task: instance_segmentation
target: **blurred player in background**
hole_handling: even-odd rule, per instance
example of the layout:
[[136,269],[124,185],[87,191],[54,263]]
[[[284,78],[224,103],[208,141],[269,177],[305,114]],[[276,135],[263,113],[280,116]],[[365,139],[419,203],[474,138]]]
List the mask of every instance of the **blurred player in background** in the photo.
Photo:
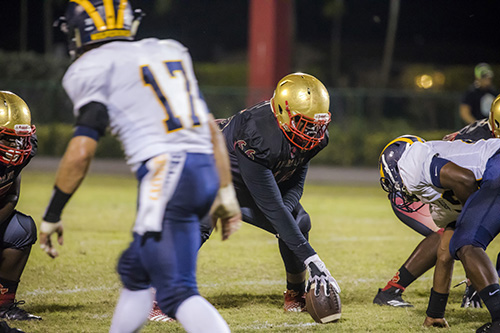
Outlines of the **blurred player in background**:
[[118,270],[124,286],[113,317],[110,332],[135,332],[141,328],[153,304],[152,286],[156,291],[156,299],[160,308],[171,317],[176,318],[188,332],[230,332],[227,324],[214,307],[198,294],[196,279],[196,262],[200,239],[199,219],[208,213],[214,199],[213,215],[222,219],[223,240],[238,228],[241,216],[231,180],[229,161],[223,139],[216,127],[199,90],[188,50],[177,41],[152,38],[133,41],[142,13],[133,10],[126,0],[77,0],[69,2],[61,28],[68,34],[70,51],[76,58],[63,77],[63,85],[74,106],[76,125],[74,135],[69,143],[58,170],[53,193],[44,216],[40,236],[41,247],[53,258],[58,255],[51,240],[51,234],[57,234],[60,245],[63,240],[62,210],[85,177],[100,138],[105,132],[108,125],[122,143],[128,163],[138,179],[139,187],[136,221],[133,230],[133,241],[119,259]]
[[36,242],[36,225],[31,217],[15,210],[20,195],[21,171],[36,153],[37,147],[37,141],[35,133],[35,127],[31,123],[31,114],[27,105],[19,96],[7,91],[0,91],[0,232],[1,242],[0,279],[0,318],[11,320],[41,320],[39,316],[33,315],[18,307],[25,301],[16,301],[16,292],[20,279],[29,257],[32,245]]
[[[393,196],[398,195],[407,204],[419,200],[425,203],[431,203],[433,220],[440,226],[446,226],[439,246],[433,284],[424,326],[448,327],[444,315],[450,287],[454,259],[460,259],[470,280],[475,287],[490,313],[493,324],[489,323],[480,328],[478,332],[496,332],[500,330],[500,287],[498,283],[498,275],[485,251],[486,247],[500,231],[500,218],[498,214],[500,207],[500,139],[479,140],[475,143],[469,143],[459,140],[451,142],[441,141],[424,142],[407,137],[401,137],[392,141],[382,152],[380,162],[385,174],[380,183]],[[460,206],[464,207],[460,213]]]
[[[287,290],[284,295],[284,311],[303,311],[305,306],[306,268],[309,272],[309,285],[314,282],[341,292],[337,283],[308,241],[311,219],[300,203],[309,162],[317,154],[328,144],[328,134],[327,127],[331,119],[329,97],[328,91],[320,81],[311,75],[300,73],[295,73],[286,76],[280,80],[270,101],[263,101],[228,118],[221,121],[219,125],[225,138],[231,162],[232,173],[239,203],[242,208],[243,221],[249,223],[276,235],[279,245],[279,249],[285,265]],[[202,233],[207,240],[211,231],[211,224],[206,218],[202,224]]]
[[[403,300],[401,296],[406,287],[428,270],[434,266],[436,259],[435,252],[439,243],[439,234],[443,232],[435,224],[431,216],[427,204],[417,210],[414,209],[421,206],[421,203],[413,203],[409,206],[415,211],[410,212],[401,210],[391,200],[391,205],[397,217],[404,223],[421,234],[426,237],[417,247],[405,263],[383,289],[379,289],[379,291],[374,299],[375,304],[392,306],[397,307],[411,307],[411,304]],[[457,140],[474,141],[496,137],[500,139],[500,95],[495,98],[491,106],[488,118],[475,121],[475,122],[466,126],[459,131],[447,135],[442,139],[448,141]],[[470,307],[474,308],[481,307],[481,303],[480,298],[475,289],[470,283],[470,281],[466,280],[466,289],[462,301],[461,307]],[[497,259],[497,271],[500,271],[500,260]]]
[[474,73],[475,79],[473,83],[464,94],[462,98],[459,111],[462,119],[466,124],[470,124],[474,122],[488,117],[490,107],[495,97],[498,93],[497,89],[492,84],[493,72],[490,66],[485,63],[479,63],[474,69]]

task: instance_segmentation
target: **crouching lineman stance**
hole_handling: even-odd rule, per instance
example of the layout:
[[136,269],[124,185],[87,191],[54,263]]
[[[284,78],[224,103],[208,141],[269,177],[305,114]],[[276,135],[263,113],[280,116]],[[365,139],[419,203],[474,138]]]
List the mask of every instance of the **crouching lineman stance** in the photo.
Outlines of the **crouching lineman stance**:
[[76,118],[76,129],[59,167],[52,197],[46,211],[40,238],[41,246],[52,258],[57,255],[50,238],[53,233],[57,234],[62,245],[63,226],[60,217],[64,206],[83,180],[96,150],[99,137],[103,135],[109,124],[123,145],[127,160],[139,182],[137,214],[133,230],[133,241],[119,260],[118,271],[124,286],[113,316],[110,332],[136,332],[144,323],[153,304],[152,286],[156,291],[156,299],[161,310],[179,321],[188,332],[229,332],[228,325],[213,306],[198,294],[196,278],[196,266],[197,252],[200,245],[200,218],[207,215],[216,197],[213,214],[221,219],[224,240],[238,228],[241,216],[231,180],[229,160],[222,136],[216,127],[198,88],[190,56],[186,48],[176,41],[151,38],[139,41],[132,41],[141,14],[135,16],[126,0],[76,0],[70,2],[67,8],[64,27],[70,38],[70,49],[77,55],[85,54],[70,65],[63,79],[63,85],[74,106]]
[[[448,327],[444,314],[449,292],[453,267],[453,258],[461,260],[467,275],[491,314],[493,324],[489,323],[480,328],[480,332],[500,332],[500,289],[497,272],[484,251],[493,238],[500,232],[500,218],[497,213],[500,208],[500,139],[482,140],[472,144],[461,141],[435,141],[423,142],[402,137],[392,141],[381,154],[381,166],[386,172],[381,182],[388,192],[400,196],[407,203],[414,202],[416,198],[425,203],[430,203],[434,221],[445,222],[453,217],[452,211],[463,205],[462,211],[458,217],[457,222],[448,224],[441,239],[428,308],[424,326],[435,326]],[[390,151],[395,143],[400,143],[397,156]]]
[[36,241],[36,225],[31,217],[15,210],[20,195],[21,171],[36,153],[37,143],[35,132],[35,126],[31,126],[31,115],[28,106],[19,96],[7,91],[0,91],[0,209],[0,226],[1,248],[0,271],[0,318],[11,320],[41,320],[39,316],[32,315],[17,306],[25,302],[23,301],[17,302],[15,298],[20,279],[28,259],[32,246]]
[[[302,73],[293,73],[280,80],[270,101],[264,101],[220,122],[219,125],[225,138],[229,153],[233,178],[239,203],[242,208],[243,221],[249,223],[276,235],[278,239],[280,252],[283,259],[286,271],[287,289],[284,295],[284,311],[303,311],[305,306],[305,295],[306,267],[309,271],[309,283],[316,282],[328,288],[334,288],[340,293],[339,286],[308,241],[308,234],[311,227],[311,219],[300,203],[309,161],[328,144],[327,127],[331,118],[329,110],[329,94],[323,84],[313,76]],[[204,237],[208,239],[211,229],[210,220],[205,218],[202,224]]]
[[[426,237],[416,248],[404,264],[382,290],[381,288],[373,300],[375,304],[392,306],[397,307],[411,307],[412,305],[402,299],[402,293],[411,283],[435,265],[437,247],[440,242],[440,235],[443,230],[436,226],[430,214],[428,204],[422,206],[422,202],[416,202],[404,207],[399,207],[403,201],[396,196],[397,205],[391,201],[391,205],[396,216],[404,223],[421,234]],[[492,104],[490,110],[489,118],[476,121],[455,132],[448,135],[442,139],[447,141],[460,140],[471,142],[494,137],[500,138],[500,95],[498,95]],[[465,291],[462,300],[461,307],[468,308],[466,307],[477,308],[482,307],[480,298],[477,292],[467,278]],[[500,262],[497,258],[496,270],[500,272]]]

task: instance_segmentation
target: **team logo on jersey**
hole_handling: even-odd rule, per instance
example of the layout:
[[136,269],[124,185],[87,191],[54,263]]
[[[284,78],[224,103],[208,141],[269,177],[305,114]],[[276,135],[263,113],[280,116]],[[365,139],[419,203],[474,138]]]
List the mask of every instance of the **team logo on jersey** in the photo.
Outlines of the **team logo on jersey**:
[[1,295],[6,294],[9,290],[9,289],[4,287],[1,283],[0,286],[0,294],[3,294]]
[[235,146],[237,145],[239,149],[245,153],[250,159],[254,160],[255,157],[254,156],[256,152],[254,149],[246,149],[247,143],[243,140],[238,140],[235,142]]

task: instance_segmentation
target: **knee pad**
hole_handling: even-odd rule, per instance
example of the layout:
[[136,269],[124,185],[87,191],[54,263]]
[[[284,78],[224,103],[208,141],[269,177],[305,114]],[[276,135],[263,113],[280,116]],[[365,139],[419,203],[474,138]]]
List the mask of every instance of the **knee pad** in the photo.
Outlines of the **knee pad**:
[[2,237],[3,248],[12,248],[22,250],[32,246],[36,242],[37,238],[37,232],[36,225],[32,217],[21,213],[16,210],[10,219],[6,224]]
[[450,241],[449,249],[451,254],[452,258],[459,260],[457,256],[457,251],[464,246],[470,245],[481,248],[485,250],[492,239],[491,234],[485,228],[479,227],[474,235],[466,232],[455,232]]
[[133,247],[134,243],[128,249],[123,252],[118,262],[117,269],[118,274],[119,274],[124,287],[132,291],[142,290],[146,289],[150,287],[150,281],[149,276],[145,270],[142,266],[140,261],[136,253],[134,252]]
[[156,299],[161,310],[170,317],[174,318],[178,308],[182,302],[194,295],[199,295],[198,289],[194,288],[182,287],[174,288],[170,287],[168,288],[161,288],[156,290]]

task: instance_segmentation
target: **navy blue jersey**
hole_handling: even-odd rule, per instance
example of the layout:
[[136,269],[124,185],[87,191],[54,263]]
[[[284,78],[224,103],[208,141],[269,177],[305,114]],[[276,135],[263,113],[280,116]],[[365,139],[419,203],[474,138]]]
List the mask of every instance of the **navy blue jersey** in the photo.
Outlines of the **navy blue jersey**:
[[25,160],[22,164],[15,166],[9,165],[8,167],[4,164],[0,163],[0,199],[6,194],[11,187],[14,182],[21,172],[24,167],[30,162],[31,158],[35,156],[37,151],[37,138],[35,134],[30,139],[32,146],[32,150],[30,155]]
[[306,232],[301,231],[298,221],[293,212],[297,210],[302,193],[309,162],[328,142],[328,136],[317,146],[310,150],[302,150],[290,143],[282,131],[268,101],[266,101],[238,113],[230,118],[220,121],[219,125],[225,138],[231,162],[233,180],[242,211],[246,208],[259,210],[243,221],[264,229],[277,235],[295,255],[302,262],[308,257],[316,253],[309,244],[305,236]]
[[271,170],[277,183],[280,184],[290,179],[294,173],[302,167],[307,165],[310,160],[322,149],[328,144],[328,133],[326,133],[325,138],[320,144],[311,150],[301,150],[290,143],[281,130],[274,114],[271,108],[269,101],[265,101],[242,111],[231,117],[220,122],[219,125],[225,137],[231,161],[233,177],[236,182],[241,181],[241,174],[238,167],[236,155],[238,151],[244,154],[248,159],[265,167]]
[[488,124],[488,118],[476,121],[466,126],[460,130],[457,134],[454,139],[457,140],[462,140],[477,141],[483,139],[488,139],[493,137],[493,135]]

